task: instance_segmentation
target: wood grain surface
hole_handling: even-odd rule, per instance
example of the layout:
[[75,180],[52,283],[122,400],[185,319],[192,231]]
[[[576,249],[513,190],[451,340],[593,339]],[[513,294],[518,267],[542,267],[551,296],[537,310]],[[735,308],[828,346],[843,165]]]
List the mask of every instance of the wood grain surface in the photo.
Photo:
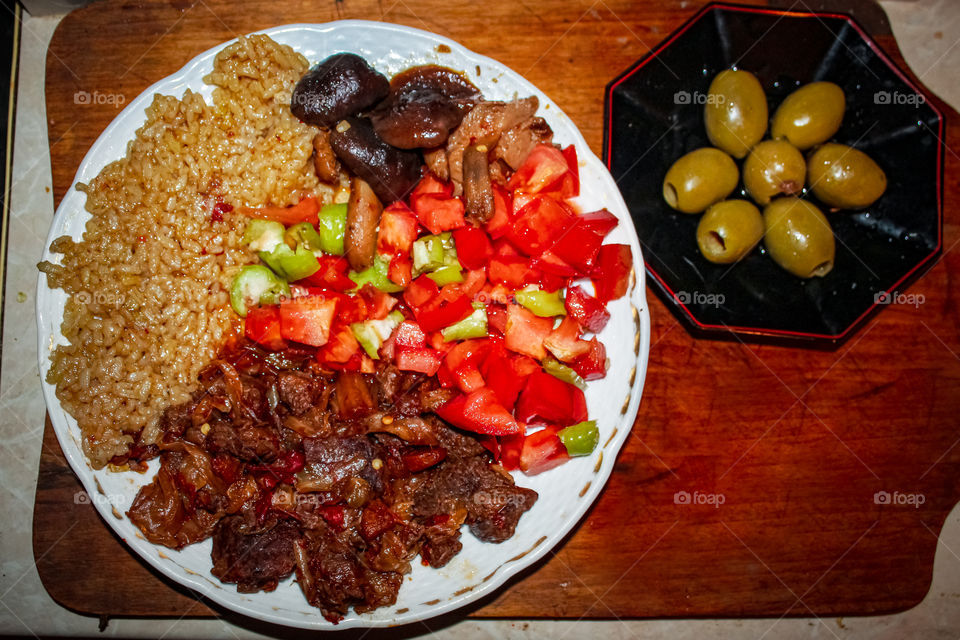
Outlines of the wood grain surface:
[[[950,150],[946,156],[944,247],[941,259],[908,291],[925,299],[917,306],[893,304],[867,322],[844,346],[830,351],[694,339],[652,293],[653,336],[646,386],[637,422],[605,491],[575,533],[542,562],[469,613],[485,617],[635,617],[835,615],[895,612],[918,604],[929,588],[938,532],[960,493],[960,344],[957,289],[951,286],[959,271],[960,158]],[[54,192],[59,203],[87,149],[118,112],[110,105],[76,105],[72,96],[79,91],[122,95],[128,101],[202,51],[239,34],[284,23],[363,18],[394,22],[437,32],[509,65],[550,95],[573,118],[596,153],[601,151],[603,89],[606,83],[694,13],[699,3],[621,0],[509,2],[355,0],[234,3],[226,0],[173,0],[169,2],[97,2],[66,17],[56,32],[48,54],[46,88]],[[67,467],[48,422],[37,493],[34,540],[39,572],[52,597],[72,610],[101,615],[207,616],[224,614],[152,572],[128,552],[87,504],[74,504],[80,485]],[[858,3],[857,15],[894,59],[903,62],[881,14],[872,4]],[[878,504],[874,494],[884,491],[894,496],[922,495],[921,505]],[[948,116],[947,147],[960,149],[957,113],[937,102]],[[690,495],[690,504],[677,504],[678,491]],[[712,496],[723,504],[695,504]]]

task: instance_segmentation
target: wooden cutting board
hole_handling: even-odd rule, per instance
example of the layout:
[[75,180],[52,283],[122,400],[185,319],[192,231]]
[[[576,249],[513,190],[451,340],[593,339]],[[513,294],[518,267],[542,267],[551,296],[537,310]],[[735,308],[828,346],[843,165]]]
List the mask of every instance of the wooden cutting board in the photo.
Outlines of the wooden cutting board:
[[[654,295],[650,296],[653,331],[649,370],[639,417],[607,487],[580,527],[548,558],[470,612],[481,617],[639,617],[837,615],[895,612],[918,604],[929,588],[938,532],[960,493],[960,345],[958,293],[951,284],[960,272],[960,196],[958,155],[946,154],[944,254],[909,291],[925,298],[921,306],[890,305],[836,351],[812,350],[693,339]],[[631,0],[496,2],[379,0],[291,1],[172,0],[168,2],[97,2],[68,16],[57,29],[48,54],[46,88],[54,192],[59,203],[87,149],[118,112],[111,104],[75,105],[75,92],[121,95],[128,101],[205,49],[240,34],[280,24],[354,18],[383,20],[435,31],[511,66],[553,97],[576,122],[595,151],[601,152],[603,86],[699,9],[695,2],[638,2]],[[36,499],[33,540],[39,574],[51,595],[69,609],[99,615],[201,616],[227,615],[156,574],[128,552],[87,504],[74,504],[80,486],[63,459],[48,420]],[[903,67],[902,60],[880,9],[866,1],[855,5],[856,16]],[[950,115],[946,145],[960,150],[957,114],[938,101],[936,106]],[[896,500],[922,504],[879,504],[874,495],[885,490]]]

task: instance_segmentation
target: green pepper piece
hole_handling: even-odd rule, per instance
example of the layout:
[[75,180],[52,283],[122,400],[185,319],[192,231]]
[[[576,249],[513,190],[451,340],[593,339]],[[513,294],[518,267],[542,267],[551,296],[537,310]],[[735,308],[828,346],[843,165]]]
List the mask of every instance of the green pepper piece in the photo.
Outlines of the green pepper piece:
[[542,317],[550,317],[566,315],[566,311],[563,297],[560,290],[553,292],[548,292],[537,289],[529,289],[515,292],[515,298],[518,303],[526,308],[536,315]]
[[262,265],[249,265],[242,268],[234,279],[230,291],[231,306],[240,317],[246,317],[249,306],[278,303],[281,297],[289,297],[291,293],[288,284],[269,269]]
[[394,330],[404,319],[403,313],[394,310],[386,318],[379,320],[370,320],[351,324],[350,328],[358,342],[372,359],[379,359],[379,349],[383,342],[392,334]]
[[429,278],[435,282],[440,287],[452,283],[464,282],[462,270],[459,266],[448,266],[444,265],[435,271],[425,274]]
[[271,252],[261,251],[259,256],[275,273],[289,282],[294,282],[313,274],[319,270],[319,263],[316,256],[304,246],[298,246],[296,250],[291,249],[286,243],[280,243]]
[[563,381],[574,385],[582,390],[586,390],[586,383],[578,373],[570,367],[562,363],[551,356],[549,356],[542,361],[542,366],[547,373]]
[[441,330],[441,333],[445,342],[476,338],[488,337],[487,314],[485,308],[476,309],[467,317]]
[[341,255],[345,253],[344,244],[347,216],[347,203],[329,204],[322,207],[318,214],[318,222],[317,227],[320,240],[320,247],[323,252],[334,255]]
[[442,240],[439,236],[429,235],[418,239],[414,242],[412,248],[413,270],[416,275],[426,272],[434,271],[444,266],[445,251]]
[[252,219],[247,224],[241,242],[250,246],[252,250],[269,252],[274,250],[277,245],[284,243],[285,229],[280,222],[258,219]]
[[352,281],[356,284],[358,289],[369,283],[379,290],[388,293],[395,293],[403,291],[403,287],[396,284],[389,279],[388,274],[389,263],[379,256],[375,257],[373,265],[362,272],[358,272],[351,270],[348,275]]
[[302,246],[316,255],[319,255],[323,250],[323,240],[311,223],[307,222],[302,222],[289,227],[286,231],[284,238],[288,246],[293,247],[297,247]]
[[595,421],[591,420],[575,424],[567,427],[558,432],[558,436],[566,448],[569,456],[582,456],[589,455],[596,447],[599,441],[599,433]]

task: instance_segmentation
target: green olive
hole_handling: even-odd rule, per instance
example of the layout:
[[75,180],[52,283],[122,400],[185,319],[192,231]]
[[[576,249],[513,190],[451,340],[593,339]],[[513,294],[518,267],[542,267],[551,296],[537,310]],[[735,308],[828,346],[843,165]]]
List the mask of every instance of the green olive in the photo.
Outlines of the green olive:
[[726,70],[719,73],[710,84],[704,115],[707,134],[712,144],[739,159],[745,157],[751,148],[762,139],[768,125],[768,112],[766,96],[760,83],[751,72],[737,70]]
[[709,207],[699,222],[697,230],[697,242],[703,256],[711,262],[724,264],[736,262],[746,256],[762,239],[764,232],[763,218],[756,206],[745,200],[724,200]]
[[780,266],[798,277],[807,278],[826,275],[832,269],[835,255],[835,241],[833,232],[827,219],[816,206],[806,201],[793,197],[783,197],[775,200],[765,207],[763,215],[765,229],[764,244],[772,259]]
[[845,107],[845,97],[842,89],[834,83],[822,81],[808,84],[797,89],[787,96],[777,109],[774,115],[771,126],[771,137],[778,139],[786,139],[802,151],[829,140],[838,130],[843,118]]
[[861,209],[873,204],[885,191],[887,184],[885,173],[867,154],[848,146],[836,143],[829,143],[818,148],[810,157],[808,163],[808,179],[813,194],[824,203],[832,207],[847,209]]
[[724,152],[712,147],[703,147],[690,152],[678,159],[669,169],[664,179],[663,188],[663,197],[672,208],[685,213],[700,213],[712,204],[723,199],[735,189],[739,180],[739,173],[735,162]]
[[743,180],[745,188],[756,203],[762,206],[768,204],[772,198],[781,195],[794,195],[802,190],[806,174],[806,163],[801,153],[791,143],[781,140],[766,140],[758,144],[752,149],[743,166]]

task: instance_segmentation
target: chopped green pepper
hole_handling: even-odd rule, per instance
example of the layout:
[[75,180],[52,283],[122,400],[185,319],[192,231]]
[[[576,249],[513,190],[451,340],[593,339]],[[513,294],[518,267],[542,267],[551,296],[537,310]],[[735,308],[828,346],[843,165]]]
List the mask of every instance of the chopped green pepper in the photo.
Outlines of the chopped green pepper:
[[488,335],[487,318],[487,314],[485,308],[480,308],[474,310],[469,316],[443,329],[441,333],[445,342],[485,337]]
[[230,297],[231,305],[238,315],[245,318],[249,306],[278,303],[281,297],[289,297],[291,293],[288,284],[269,269],[262,265],[249,265],[242,268],[234,279],[230,291]]
[[444,258],[445,252],[441,236],[429,235],[416,240],[413,244],[412,251],[413,267],[414,273],[418,275],[425,272],[430,272],[444,266]]
[[326,253],[334,255],[341,255],[345,253],[344,244],[347,216],[347,203],[334,204],[330,203],[322,207],[318,214],[318,223],[317,227],[320,240],[320,248]]
[[379,349],[383,342],[391,335],[394,330],[404,319],[403,313],[394,310],[386,318],[379,320],[370,320],[351,324],[350,328],[358,342],[372,359],[379,359]]
[[289,227],[286,231],[284,238],[288,246],[293,247],[297,247],[302,246],[316,255],[319,255],[323,250],[323,241],[313,225],[309,222],[302,222]]
[[599,440],[599,433],[595,421],[589,420],[572,425],[565,428],[558,432],[558,436],[566,448],[569,456],[583,456],[588,455],[593,452],[597,445]]
[[582,390],[586,390],[586,383],[580,375],[575,370],[552,357],[553,356],[549,356],[542,361],[542,366],[547,373],[563,381],[574,385]]
[[464,281],[462,270],[459,266],[443,266],[435,271],[425,274],[429,278],[434,281],[437,285],[441,287],[447,284]]
[[259,252],[261,251],[270,252],[278,245],[284,243],[285,230],[282,224],[278,222],[260,219],[252,219],[247,223],[241,243],[250,245],[251,249]]
[[270,252],[264,251],[259,252],[260,258],[278,275],[290,282],[294,282],[311,275],[318,271],[320,267],[316,255],[302,245],[297,246],[296,250],[292,249],[283,241]]
[[378,255],[375,258],[372,266],[361,272],[349,271],[349,278],[356,284],[358,289],[369,283],[379,290],[388,293],[396,293],[402,291],[404,288],[396,284],[389,279],[388,275],[389,263]]
[[552,317],[566,314],[563,297],[560,290],[553,292],[547,292],[537,289],[526,289],[515,292],[515,298],[518,303],[526,308],[536,315],[542,317]]

